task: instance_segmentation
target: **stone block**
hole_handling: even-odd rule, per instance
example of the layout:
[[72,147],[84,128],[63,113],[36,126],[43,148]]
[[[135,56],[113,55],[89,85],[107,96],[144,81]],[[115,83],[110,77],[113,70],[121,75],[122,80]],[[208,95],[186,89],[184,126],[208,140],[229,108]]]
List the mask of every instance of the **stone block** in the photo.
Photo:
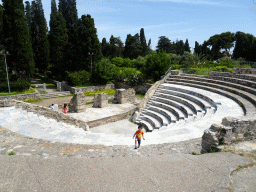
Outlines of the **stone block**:
[[135,102],[135,90],[132,88],[128,89],[116,89],[116,92],[114,97],[113,102],[114,103],[118,104],[131,103]]
[[84,112],[86,109],[85,94],[84,96],[83,92],[76,92],[71,100],[69,104],[69,112],[75,112],[79,113],[80,112]]
[[94,94],[94,103],[93,107],[103,108],[108,107],[108,94],[106,93],[98,93]]

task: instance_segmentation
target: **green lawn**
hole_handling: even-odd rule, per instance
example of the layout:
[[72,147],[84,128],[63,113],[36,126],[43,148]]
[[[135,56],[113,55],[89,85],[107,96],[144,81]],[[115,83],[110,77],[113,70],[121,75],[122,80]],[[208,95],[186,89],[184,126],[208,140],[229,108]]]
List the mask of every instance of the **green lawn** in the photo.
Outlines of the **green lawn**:
[[[36,91],[32,89],[29,90],[25,90],[21,92],[11,92],[11,94],[7,94],[9,95],[13,95],[22,94],[34,93]],[[6,94],[0,94],[0,96],[6,96],[8,95]]]
[[104,90],[92,91],[84,92],[84,95],[87,96],[94,96],[95,93],[107,93],[109,95],[115,95],[116,90],[114,89],[107,89],[109,90]]

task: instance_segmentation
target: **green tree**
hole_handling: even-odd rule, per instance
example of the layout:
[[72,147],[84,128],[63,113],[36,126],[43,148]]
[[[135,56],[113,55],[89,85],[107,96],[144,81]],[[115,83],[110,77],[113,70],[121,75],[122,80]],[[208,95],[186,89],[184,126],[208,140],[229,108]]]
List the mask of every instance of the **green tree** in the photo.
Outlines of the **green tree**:
[[148,51],[148,49],[145,36],[144,32],[144,28],[141,28],[140,33],[140,37],[141,51],[141,56],[145,57],[143,56],[147,55]]
[[32,16],[31,32],[32,40],[32,44],[34,55],[35,67],[39,69],[40,72],[44,72],[45,73],[49,64],[49,43],[47,33],[48,33],[48,29],[47,25],[41,0],[35,0],[37,1],[32,1],[32,8],[31,12],[33,13]]
[[1,4],[0,7],[0,47],[3,43],[3,9]]
[[101,48],[102,54],[104,57],[108,57],[109,55],[110,46],[108,42],[107,43],[106,38],[104,38],[102,39]]
[[113,58],[119,56],[119,57],[122,56],[123,50],[123,43],[120,38],[121,37],[115,37],[112,35],[111,35],[109,43],[109,52],[110,58]]
[[4,9],[3,14],[3,28],[5,29],[3,33],[4,44],[5,48],[9,51],[12,56],[7,57],[7,61],[9,65],[8,65],[10,69],[16,68],[17,71],[22,71],[29,75],[34,72],[34,63],[33,56],[32,47],[29,34],[29,30],[24,12],[24,5],[22,0],[2,0]]
[[176,54],[183,55],[185,50],[185,46],[183,40],[178,40],[180,41],[176,40]]
[[[66,22],[66,26],[67,30],[68,38],[67,50],[65,54],[65,58],[66,62],[65,64],[69,71],[73,71],[77,69],[78,68],[80,68],[81,64],[80,54],[81,50],[79,50],[77,43],[79,43],[82,41],[78,36],[77,32],[78,18],[76,4],[76,0],[59,0],[59,10],[62,14]],[[78,65],[78,67],[75,66]]]
[[91,58],[88,54],[89,52],[94,54],[92,57],[93,64],[96,61],[100,60],[102,58],[101,47],[99,40],[97,36],[97,29],[95,28],[94,19],[89,15],[82,15],[78,22],[77,31],[79,42],[77,42],[77,52],[76,54],[80,57],[76,60],[78,60],[78,62],[75,67],[76,71],[82,70],[82,69],[86,70],[91,71]]
[[145,67],[142,68],[142,72],[145,76],[145,77],[149,79],[153,79],[154,81],[159,80],[161,76],[165,74],[165,73],[169,68],[171,64],[171,56],[164,51],[160,51],[157,53],[153,51],[152,54],[150,54],[145,57],[146,61]]
[[202,53],[202,47],[196,40],[195,43],[194,53],[198,54]]
[[139,36],[139,34],[138,33],[133,36],[130,34],[128,34],[126,40],[124,49],[123,54],[125,58],[136,59],[141,53],[141,46]]
[[51,4],[50,25],[49,37],[50,51],[50,60],[52,67],[52,73],[58,78],[56,79],[61,79],[61,76],[64,76],[66,71],[69,69],[67,65],[68,63],[65,59],[65,55],[67,51],[68,39],[66,24],[64,17],[63,18],[62,13],[57,11],[56,3],[55,0],[51,0]]
[[108,58],[102,58],[101,60],[96,62],[93,71],[92,78],[93,82],[101,84],[105,84],[109,81],[113,79],[114,79],[116,72],[116,66],[113,64],[111,62]]
[[191,51],[189,46],[188,39],[186,39],[186,41],[184,45],[184,51],[189,52],[190,54]]
[[172,47],[171,40],[170,40],[165,36],[160,36],[158,42],[157,47],[156,45],[157,51],[158,52],[163,50],[166,51],[167,53],[171,53],[172,49]]
[[27,23],[29,28],[29,33],[31,37],[31,26],[32,22],[31,15],[31,6],[29,1],[26,1],[25,3],[26,5],[25,10],[25,14],[27,19]]

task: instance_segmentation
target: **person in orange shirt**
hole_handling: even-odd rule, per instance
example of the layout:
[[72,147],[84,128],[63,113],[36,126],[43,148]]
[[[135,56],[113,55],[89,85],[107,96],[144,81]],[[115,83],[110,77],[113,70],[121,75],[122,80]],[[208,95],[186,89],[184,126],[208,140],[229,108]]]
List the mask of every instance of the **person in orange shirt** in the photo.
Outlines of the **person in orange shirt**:
[[[135,148],[134,149],[140,148],[141,140],[142,136],[144,141],[145,140],[143,130],[142,132],[142,127],[141,123],[138,127],[138,129],[135,133],[133,137],[134,138],[135,136]],[[137,145],[137,141],[138,143],[138,148]]]

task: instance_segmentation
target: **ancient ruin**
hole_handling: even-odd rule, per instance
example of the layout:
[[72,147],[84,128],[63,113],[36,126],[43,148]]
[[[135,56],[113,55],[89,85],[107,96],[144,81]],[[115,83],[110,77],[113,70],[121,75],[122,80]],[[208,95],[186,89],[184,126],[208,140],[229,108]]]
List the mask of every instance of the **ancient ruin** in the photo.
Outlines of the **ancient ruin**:
[[79,113],[85,111],[86,109],[85,104],[86,106],[85,97],[85,96],[83,92],[78,92],[76,93],[75,93],[69,104],[69,112],[75,112]]
[[103,108],[108,107],[108,94],[106,93],[98,93],[94,94],[94,102],[93,107]]
[[135,100],[135,90],[131,88],[129,89],[116,89],[116,91],[113,101],[113,103],[120,104],[129,103],[133,103]]

